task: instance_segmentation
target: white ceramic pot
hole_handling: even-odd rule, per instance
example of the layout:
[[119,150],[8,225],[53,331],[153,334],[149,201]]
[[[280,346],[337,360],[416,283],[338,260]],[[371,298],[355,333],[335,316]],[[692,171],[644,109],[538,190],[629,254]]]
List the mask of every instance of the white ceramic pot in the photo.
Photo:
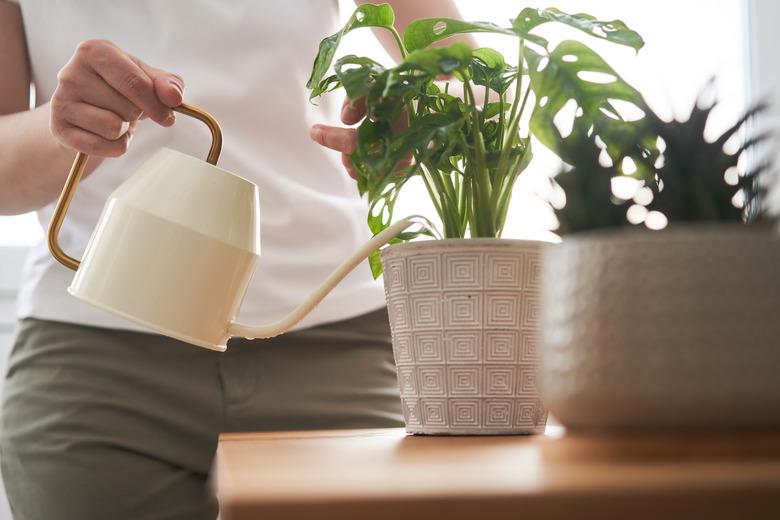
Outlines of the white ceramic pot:
[[543,432],[547,414],[539,398],[536,383],[539,299],[540,295],[540,259],[544,243],[533,241],[487,239],[447,239],[394,245],[382,251],[385,287],[404,416],[408,432],[426,434],[526,434]]
[[780,426],[780,240],[773,233],[725,225],[721,226],[684,226],[659,232],[603,232],[565,238],[562,244],[546,252],[543,273],[542,338],[540,380],[544,399],[552,414],[569,428],[599,430],[644,429],[759,428]]

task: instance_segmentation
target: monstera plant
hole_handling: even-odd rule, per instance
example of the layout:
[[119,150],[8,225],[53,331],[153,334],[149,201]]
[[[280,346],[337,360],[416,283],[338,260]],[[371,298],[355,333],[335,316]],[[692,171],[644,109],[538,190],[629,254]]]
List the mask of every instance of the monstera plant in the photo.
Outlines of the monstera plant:
[[[394,205],[405,182],[419,175],[441,220],[444,238],[500,237],[506,221],[513,186],[532,159],[531,136],[557,153],[580,141],[582,135],[562,132],[555,120],[560,111],[571,110],[579,128],[586,128],[590,137],[601,139],[615,164],[621,164],[623,158],[653,154],[653,144],[632,139],[643,121],[625,121],[617,105],[646,110],[642,96],[595,52],[580,41],[566,40],[552,47],[540,33],[545,24],[555,23],[572,27],[591,37],[639,50],[645,42],[620,20],[600,21],[584,13],[568,14],[554,8],[525,8],[505,27],[486,22],[473,22],[444,18],[417,19],[407,26],[402,37],[394,27],[394,14],[389,4],[359,6],[341,31],[321,41],[308,84],[313,98],[342,87],[350,100],[365,99],[368,115],[358,128],[357,148],[349,159],[358,175],[358,190],[369,199],[368,225],[375,234],[390,225]],[[382,28],[394,36],[403,60],[389,69],[369,57],[349,55],[333,61],[342,38],[353,30],[368,27]],[[464,33],[495,33],[516,39],[519,52],[518,62],[509,64],[499,52],[489,48],[474,49],[462,42],[436,47],[443,40]],[[463,97],[450,92],[451,82],[462,83]],[[376,276],[381,272],[378,254],[370,262]],[[396,130],[399,118],[406,122],[404,129]],[[452,77],[442,84],[436,80],[443,76]],[[411,165],[398,169],[411,156]],[[483,96],[476,93],[476,87],[482,87]]]
[[[536,388],[536,348],[539,333],[540,267],[544,243],[501,239],[515,182],[532,161],[532,138],[560,154],[587,135],[602,142],[615,165],[629,157],[644,165],[656,155],[655,140],[643,137],[643,117],[628,121],[624,109],[645,114],[643,97],[586,44],[569,39],[553,46],[542,36],[545,24],[565,25],[580,31],[583,35],[638,50],[644,45],[641,37],[620,20],[600,21],[587,14],[568,14],[554,8],[521,10],[506,26],[444,18],[413,20],[400,36],[389,4],[359,6],[341,31],[322,40],[308,84],[313,98],[342,87],[349,99],[366,103],[367,115],[357,129],[357,148],[349,157],[357,176],[357,188],[369,200],[368,223],[371,231],[378,234],[392,223],[394,206],[408,180],[419,176],[441,221],[443,239],[396,243],[371,256],[373,274],[383,273],[404,417],[408,432],[459,434],[537,433],[543,431],[547,413]],[[342,37],[366,26],[391,32],[403,59],[389,69],[369,57],[349,55],[334,61]],[[509,64],[498,51],[445,40],[467,32],[504,35],[517,43],[518,60]],[[401,234],[394,242],[403,242],[410,236]]]

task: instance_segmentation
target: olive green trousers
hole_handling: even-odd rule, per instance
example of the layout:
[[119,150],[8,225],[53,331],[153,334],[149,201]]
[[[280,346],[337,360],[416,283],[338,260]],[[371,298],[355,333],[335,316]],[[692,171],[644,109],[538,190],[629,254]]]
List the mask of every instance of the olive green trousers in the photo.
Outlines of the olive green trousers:
[[8,362],[3,398],[0,450],[3,477],[12,510],[16,519],[56,520],[61,519],[214,519],[219,508],[208,479],[220,432],[403,426],[386,310],[382,309],[353,319],[297,331],[269,340],[231,340],[225,353],[214,352],[161,336],[29,319],[23,321]]

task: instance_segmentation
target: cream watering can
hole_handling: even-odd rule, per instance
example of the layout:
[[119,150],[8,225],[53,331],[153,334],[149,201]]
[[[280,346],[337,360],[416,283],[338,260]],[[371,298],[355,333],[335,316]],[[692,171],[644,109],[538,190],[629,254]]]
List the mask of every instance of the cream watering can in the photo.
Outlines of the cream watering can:
[[161,149],[111,194],[88,243],[83,259],[79,261],[65,254],[58,243],[58,235],[76,187],[84,171],[89,156],[82,153],[77,155],[55,209],[48,231],[49,249],[56,260],[76,272],[68,291],[80,300],[171,337],[209,349],[224,351],[229,337],[269,338],[287,331],[302,319],[355,267],[379,247],[413,224],[421,224],[424,219],[412,217],[397,222],[371,239],[342,264],[300,305],[277,323],[260,327],[234,322],[260,253],[260,219],[258,186],[216,166],[222,143],[221,129],[212,116],[197,107],[183,104],[173,110],[202,120],[212,132],[212,145],[205,161],[165,148]]

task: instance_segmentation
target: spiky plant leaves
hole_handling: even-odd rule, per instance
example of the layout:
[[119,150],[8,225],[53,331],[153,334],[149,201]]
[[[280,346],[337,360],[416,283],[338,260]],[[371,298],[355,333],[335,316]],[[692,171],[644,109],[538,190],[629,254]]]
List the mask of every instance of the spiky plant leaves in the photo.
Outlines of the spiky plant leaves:
[[[645,141],[648,135],[658,136],[665,145],[660,164],[655,170],[655,182],[645,179],[645,185],[653,190],[653,197],[646,210],[662,212],[670,224],[677,222],[720,221],[769,222],[773,220],[761,212],[761,201],[766,188],[760,179],[772,168],[769,162],[758,163],[748,172],[737,175],[740,158],[768,138],[768,133],[745,137],[736,151],[728,152],[726,144],[745,128],[747,122],[767,108],[763,103],[751,108],[722,134],[713,140],[705,138],[705,129],[716,103],[703,103],[701,94],[687,120],[666,122],[650,110],[641,127],[633,137]],[[592,137],[583,133],[581,128],[561,144],[561,154],[574,167],[556,176],[555,181],[566,193],[566,206],[556,209],[560,234],[629,225],[626,213],[631,202],[613,197],[611,179],[622,176],[618,166],[604,166],[597,161],[602,150]],[[742,204],[737,204],[739,197],[734,197],[741,192]]]
[[615,198],[612,193],[612,179],[620,174],[614,167],[602,165],[599,159],[602,149],[597,142],[595,134],[588,135],[586,129],[576,123],[570,138],[561,143],[561,156],[577,158],[571,169],[562,171],[553,180],[563,189],[566,197],[565,206],[555,209],[559,223],[558,234],[564,234],[595,229],[610,228],[628,225],[626,212],[629,205],[626,201]]
[[[726,183],[727,172],[732,168],[736,170],[741,156],[766,139],[768,134],[745,138],[736,151],[728,152],[725,148],[726,143],[745,126],[746,122],[766,108],[763,104],[757,105],[747,111],[740,119],[714,140],[708,141],[705,137],[705,129],[716,103],[703,104],[699,98],[687,120],[665,122],[655,114],[650,114],[651,128],[665,143],[664,162],[657,173],[661,182],[650,208],[663,212],[670,222],[685,222],[709,220],[720,221],[726,220],[737,221],[756,218],[761,190],[757,178],[769,168],[769,163],[763,163],[737,178],[737,186]],[[744,192],[744,206],[736,206],[732,201],[739,190]]]

